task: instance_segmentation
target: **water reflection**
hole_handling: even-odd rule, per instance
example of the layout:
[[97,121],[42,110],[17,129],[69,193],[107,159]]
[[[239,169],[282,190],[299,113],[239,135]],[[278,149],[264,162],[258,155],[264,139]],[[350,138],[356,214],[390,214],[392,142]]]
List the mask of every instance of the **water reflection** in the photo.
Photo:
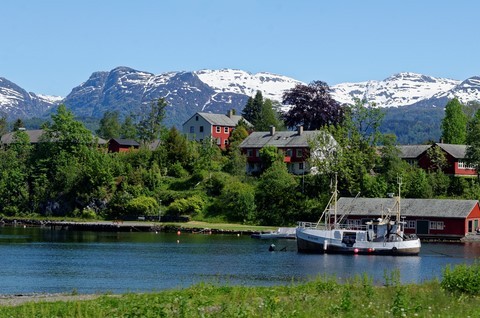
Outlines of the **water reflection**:
[[0,250],[3,256],[0,260],[0,294],[44,292],[69,292],[76,290],[81,293],[143,291],[149,291],[188,286],[195,283],[209,281],[225,284],[260,285],[287,284],[293,281],[302,281],[325,275],[346,279],[366,274],[373,278],[375,283],[382,284],[392,271],[399,270],[402,282],[419,282],[441,277],[442,270],[447,264],[472,263],[480,254],[480,243],[458,244],[442,244],[424,243],[419,257],[402,257],[363,255],[306,255],[297,253],[295,241],[276,241],[277,250],[286,249],[281,252],[269,252],[268,247],[272,242],[252,239],[247,236],[188,234],[177,235],[161,233],[105,233],[57,231],[38,228],[0,228]]

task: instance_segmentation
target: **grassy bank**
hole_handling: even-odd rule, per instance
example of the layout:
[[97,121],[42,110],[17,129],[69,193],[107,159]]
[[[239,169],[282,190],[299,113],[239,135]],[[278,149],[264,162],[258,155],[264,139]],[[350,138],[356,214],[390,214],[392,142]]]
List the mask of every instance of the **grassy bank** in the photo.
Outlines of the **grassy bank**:
[[117,296],[103,295],[93,300],[28,303],[17,306],[0,308],[0,317],[478,317],[479,313],[478,305],[479,297],[465,294],[448,292],[443,289],[440,282],[427,282],[422,284],[400,285],[395,275],[385,278],[385,286],[374,286],[368,277],[360,277],[341,284],[332,278],[320,278],[311,282],[286,286],[264,287],[218,286],[207,284],[201,284],[186,289],[144,294],[128,294]]

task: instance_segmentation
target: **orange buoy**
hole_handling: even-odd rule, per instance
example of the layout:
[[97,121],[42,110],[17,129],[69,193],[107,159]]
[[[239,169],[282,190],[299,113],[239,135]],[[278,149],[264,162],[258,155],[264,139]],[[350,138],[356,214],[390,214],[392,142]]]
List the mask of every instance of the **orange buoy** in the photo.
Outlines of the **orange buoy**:
[[181,230],[177,231],[177,235],[181,235],[181,231],[179,231]]

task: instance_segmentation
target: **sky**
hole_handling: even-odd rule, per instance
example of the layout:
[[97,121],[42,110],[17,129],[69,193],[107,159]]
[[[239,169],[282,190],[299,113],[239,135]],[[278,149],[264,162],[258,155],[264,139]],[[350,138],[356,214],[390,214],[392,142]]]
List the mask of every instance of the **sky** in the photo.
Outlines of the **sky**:
[[205,69],[238,69],[252,73],[266,72],[287,76],[306,83],[320,79],[331,86],[339,83],[381,80],[399,72],[412,72],[427,75],[461,80],[480,75],[480,27],[478,23],[480,1],[472,0],[340,0],[334,1],[318,0],[111,0],[0,0],[0,75],[30,92],[49,95],[66,96],[74,88],[87,80],[95,71],[109,71],[118,66],[125,66],[155,74],[176,71],[195,71]]

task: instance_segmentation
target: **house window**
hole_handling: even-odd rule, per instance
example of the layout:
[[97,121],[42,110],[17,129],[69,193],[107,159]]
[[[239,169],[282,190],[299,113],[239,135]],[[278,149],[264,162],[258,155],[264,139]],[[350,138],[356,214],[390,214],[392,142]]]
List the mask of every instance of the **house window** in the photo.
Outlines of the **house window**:
[[409,165],[414,166],[418,165],[417,164],[417,160],[415,159],[407,159],[405,160]]
[[444,228],[444,222],[442,221],[430,221],[430,229],[433,230],[443,230]]
[[305,163],[301,162],[299,164],[299,170],[303,170],[304,168],[304,164]]
[[205,127],[201,126],[199,128],[200,133],[203,133],[204,132],[204,128]]
[[292,149],[286,149],[285,154],[285,156],[290,157],[292,156]]
[[303,158],[303,149],[296,149],[296,157],[299,158]]
[[229,127],[224,127],[224,133],[229,133]]
[[459,161],[458,164],[458,168],[461,169],[474,169],[476,168],[472,165],[467,163],[468,162],[463,161]]
[[190,133],[194,133],[194,126],[190,126]]
[[253,153],[253,149],[247,149],[247,155],[248,157],[252,157],[254,152]]
[[199,120],[199,116],[196,116],[195,119],[197,122]]
[[228,139],[225,139],[224,141],[224,145],[228,145],[229,143]]
[[216,140],[217,145],[221,145],[221,138],[217,138],[217,142]]
[[216,126],[216,132],[219,133],[221,132],[221,127],[220,126]]
[[407,222],[406,220],[405,228],[411,229],[415,229],[416,227],[416,221],[414,220],[408,220]]

